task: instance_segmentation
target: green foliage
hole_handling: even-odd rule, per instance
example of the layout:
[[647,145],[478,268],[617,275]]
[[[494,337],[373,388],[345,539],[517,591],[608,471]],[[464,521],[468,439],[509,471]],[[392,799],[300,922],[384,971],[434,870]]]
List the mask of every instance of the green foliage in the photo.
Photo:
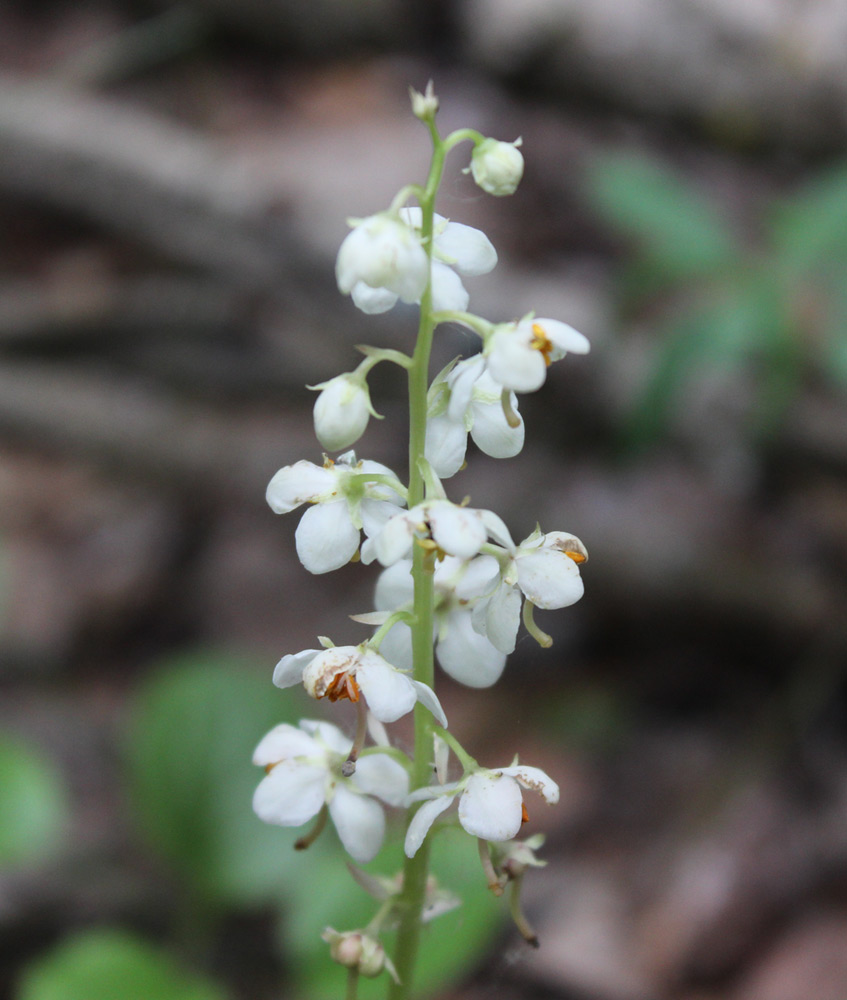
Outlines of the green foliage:
[[179,967],[168,955],[122,932],[114,930],[96,930],[80,935],[64,943],[24,971],[15,1000],[140,1000],[224,1000],[224,992],[212,983]]
[[55,770],[47,762],[18,742],[3,737],[0,741],[0,864],[7,865],[36,861],[47,855],[60,844],[67,817],[66,797],[62,783]]
[[705,368],[742,369],[754,376],[753,420],[757,431],[771,431],[777,426],[809,371],[818,371],[839,390],[847,389],[847,180],[847,166],[839,165],[765,211],[758,242],[745,241],[695,190],[668,169],[637,155],[607,155],[596,164],[588,180],[590,199],[601,218],[633,243],[633,254],[621,278],[621,303],[650,311],[646,323],[659,334],[651,369],[628,420],[627,435],[631,444],[644,444],[663,432],[686,384]]
[[295,721],[300,704],[289,693],[284,696],[270,685],[268,672],[223,654],[194,652],[169,660],[144,683],[135,700],[127,749],[130,793],[143,828],[158,851],[169,860],[203,902],[221,906],[254,903],[269,899],[286,879],[281,867],[278,831],[258,821],[251,808],[252,794],[263,773],[251,763],[252,752],[263,734],[279,722]]

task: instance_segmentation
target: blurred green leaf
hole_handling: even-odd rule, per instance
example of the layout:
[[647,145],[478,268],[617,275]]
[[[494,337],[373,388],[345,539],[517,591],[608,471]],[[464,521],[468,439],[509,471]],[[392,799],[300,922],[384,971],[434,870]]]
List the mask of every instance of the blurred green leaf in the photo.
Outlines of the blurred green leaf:
[[[312,1000],[334,1000],[342,994],[345,971],[330,960],[328,947],[319,936],[328,924],[341,931],[362,928],[373,916],[379,904],[364,893],[344,867],[345,855],[324,837],[304,855],[298,856],[297,870],[289,890],[290,908],[281,925],[281,943],[292,961],[302,994]],[[432,850],[432,870],[441,885],[462,898],[462,906],[424,925],[416,979],[416,996],[428,997],[470,972],[480,962],[498,930],[508,918],[508,904],[505,899],[495,899],[488,890],[479,859],[476,841],[459,829],[446,828],[437,835]],[[367,869],[391,876],[403,868],[402,846],[399,835]],[[359,1000],[384,997],[387,985],[387,972],[373,980],[359,980]],[[384,938],[390,953],[394,936],[388,933]]]
[[683,278],[696,277],[727,270],[740,258],[740,247],[731,229],[721,221],[713,206],[702,200],[691,187],[670,171],[641,156],[630,154],[607,154],[595,161],[588,177],[589,197],[599,215],[618,231],[635,240],[652,265],[653,281],[671,283]]
[[771,227],[773,247],[784,266],[793,271],[803,271],[820,266],[828,267],[833,257],[839,259],[843,265],[847,260],[847,165],[841,164],[818,176],[793,197],[774,206],[771,215]]
[[58,846],[67,817],[67,807],[64,789],[58,774],[50,764],[18,742],[4,738],[0,742],[0,864],[14,864],[40,859]]
[[83,934],[64,943],[52,952],[25,969],[15,1000],[224,1000],[225,993],[212,982],[184,970],[166,954],[123,932],[112,930],[98,930]]
[[280,865],[279,831],[260,822],[251,809],[252,794],[263,773],[251,763],[252,752],[262,735],[279,722],[296,721],[300,701],[290,692],[283,694],[272,686],[269,671],[219,653],[193,652],[167,661],[138,691],[132,713],[128,749],[131,794],[143,827],[156,848],[187,878],[201,898],[225,904],[253,903],[268,899],[287,877]]
[[664,430],[682,388],[697,371],[705,368],[730,370],[747,359],[757,355],[767,361],[781,353],[786,329],[786,301],[773,274],[766,270],[740,275],[722,288],[714,287],[703,295],[698,306],[690,305],[688,312],[677,311],[658,328],[660,340],[647,383],[630,413],[626,430],[627,443],[633,447],[639,447],[651,441]]

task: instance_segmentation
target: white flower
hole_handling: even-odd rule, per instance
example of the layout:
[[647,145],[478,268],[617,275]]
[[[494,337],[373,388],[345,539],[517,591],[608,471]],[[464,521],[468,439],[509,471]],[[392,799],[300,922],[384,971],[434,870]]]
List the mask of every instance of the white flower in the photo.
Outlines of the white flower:
[[[437,377],[430,391],[430,414],[427,421],[425,455],[439,479],[449,478],[459,471],[465,459],[468,432],[480,450],[494,458],[510,458],[518,454],[523,447],[525,432],[524,423],[517,411],[517,399],[514,393],[498,384],[487,371],[484,357],[480,354],[460,362],[445,375]],[[508,392],[511,424],[504,409],[502,394]]]
[[360,284],[372,289],[384,290],[409,303],[419,301],[429,279],[429,259],[421,244],[419,235],[410,226],[385,211],[359,221],[341,244],[336,261],[336,275],[338,286],[343,294],[349,294]]
[[578,566],[587,560],[587,552],[581,541],[572,534],[556,531],[544,534],[536,530],[518,546],[508,545],[509,558],[502,570],[500,583],[487,599],[478,602],[472,612],[474,628],[483,635],[498,649],[507,654],[514,650],[520,619],[521,593],[538,608],[545,609],[558,609],[572,605],[582,597],[584,589]]
[[366,381],[353,373],[344,373],[313,387],[322,390],[316,400],[313,411],[315,432],[320,443],[330,451],[339,451],[355,443],[364,432],[373,412]]
[[478,554],[488,535],[498,537],[502,531],[508,533],[501,519],[491,511],[462,506],[445,499],[434,499],[424,501],[407,511],[401,511],[388,520],[382,530],[371,538],[362,551],[362,561],[367,564],[375,556],[383,566],[389,566],[407,556],[415,540],[426,547],[464,559],[469,559]]
[[435,693],[426,685],[409,677],[365,644],[357,646],[334,646],[320,651],[311,649],[284,656],[276,666],[273,676],[273,683],[280,688],[287,688],[302,682],[308,694],[315,699],[326,697],[331,701],[348,698],[355,703],[363,695],[371,712],[381,723],[393,722],[413,709],[417,700],[426,706],[443,727],[447,727],[447,720]]
[[[468,305],[469,296],[458,275],[475,276],[490,272],[497,263],[497,255],[493,246],[483,232],[472,227],[450,221],[435,213],[434,220],[432,275],[432,304],[434,311],[465,311]],[[362,311],[371,314],[385,312],[396,304],[399,295],[389,287],[372,287],[370,283],[359,282],[352,289],[352,296],[355,303]],[[399,211],[404,222],[418,232],[421,226],[422,212],[419,207],[407,207]]]
[[340,455],[335,461],[327,459],[323,467],[304,460],[280,469],[270,481],[266,494],[267,501],[275,513],[287,513],[306,502],[313,505],[303,514],[295,534],[297,555],[306,569],[315,574],[325,573],[345,565],[355,555],[359,545],[361,528],[369,538],[377,533],[398,510],[402,500],[395,491],[381,482],[368,482],[368,475],[386,476],[396,479],[390,469],[379,463],[367,460],[357,461],[353,451]]
[[[483,554],[470,561],[449,557],[436,564],[434,575],[434,620],[435,656],[442,669],[460,683],[477,688],[489,687],[498,680],[505,666],[506,656],[473,627],[471,617],[472,609],[476,601],[491,593],[499,578],[499,568],[495,558]],[[382,572],[377,582],[374,607],[382,611],[392,611],[412,606],[413,584],[410,561],[402,560]],[[394,664],[411,669],[412,661],[411,631],[408,625],[398,621],[383,637],[380,649]]]
[[470,170],[476,184],[488,193],[497,196],[504,196],[513,194],[522,178],[524,169],[524,159],[518,148],[522,143],[521,137],[512,143],[487,138],[475,146],[472,153]]
[[408,791],[408,775],[401,765],[385,754],[368,754],[359,758],[355,774],[349,778],[342,777],[341,768],[353,744],[334,726],[325,722],[301,720],[299,728],[286,724],[278,725],[261,740],[253,754],[253,763],[266,769],[267,773],[256,789],[253,800],[253,809],[263,821],[282,826],[299,826],[316,816],[326,803],[343,845],[353,858],[361,863],[369,862],[378,852],[384,836],[385,822],[382,808],[370,795],[375,795],[391,806],[400,806]]
[[583,335],[565,323],[551,319],[535,319],[530,315],[516,322],[498,324],[486,341],[483,353],[486,359],[488,371],[496,382],[517,392],[531,392],[541,387],[546,379],[546,369],[554,361],[561,359],[568,353],[586,354],[589,350],[589,342]]
[[518,832],[525,818],[521,787],[539,792],[548,804],[555,804],[559,798],[559,786],[544,772],[538,768],[521,765],[513,765],[495,770],[480,768],[457,782],[418,789],[407,797],[406,804],[424,801],[409,825],[405,841],[405,854],[412,858],[420,847],[435,819],[449,807],[455,798],[459,798],[458,816],[460,824],[471,835],[487,841],[510,841]]

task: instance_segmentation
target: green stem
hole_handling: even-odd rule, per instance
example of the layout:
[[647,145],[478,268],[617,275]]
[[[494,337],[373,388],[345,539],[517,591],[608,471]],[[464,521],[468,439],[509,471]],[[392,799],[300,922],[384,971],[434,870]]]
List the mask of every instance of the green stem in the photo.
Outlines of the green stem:
[[[425,498],[425,482],[421,465],[424,458],[430,357],[435,324],[433,318],[431,280],[422,295],[419,331],[411,365],[408,371],[410,426],[408,507],[412,508]],[[428,838],[413,858],[407,859],[404,866],[401,921],[398,929],[394,962],[400,982],[389,985],[388,1000],[408,1000],[412,995],[413,976],[418,953],[429,864],[429,842]],[[414,610],[415,619],[412,624],[413,678],[432,687],[434,680],[433,643],[433,585],[431,565],[427,565],[425,549],[415,545],[413,554]],[[433,122],[429,122],[433,145],[433,154],[428,179],[420,200],[422,213],[421,235],[431,266],[433,246],[433,225],[435,198],[443,170],[446,151]],[[419,788],[430,783],[434,719],[426,708],[417,704],[414,714],[415,729],[412,789]],[[408,811],[409,822],[418,806],[414,805]]]
[[357,968],[348,968],[347,983],[345,995],[345,1000],[357,1000],[358,988],[359,972]]

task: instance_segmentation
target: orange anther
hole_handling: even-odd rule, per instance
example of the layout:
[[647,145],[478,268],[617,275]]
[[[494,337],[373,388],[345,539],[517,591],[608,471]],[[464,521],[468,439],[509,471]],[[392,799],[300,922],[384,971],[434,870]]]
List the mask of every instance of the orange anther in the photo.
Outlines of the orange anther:
[[530,344],[531,348],[539,351],[545,359],[545,365],[549,367],[552,362],[551,356],[553,349],[553,345],[547,336],[543,327],[537,323],[533,323],[531,328],[534,336]]
[[529,816],[528,812],[524,803],[522,801],[521,811],[522,809],[522,818],[521,822],[526,824],[529,820]]

